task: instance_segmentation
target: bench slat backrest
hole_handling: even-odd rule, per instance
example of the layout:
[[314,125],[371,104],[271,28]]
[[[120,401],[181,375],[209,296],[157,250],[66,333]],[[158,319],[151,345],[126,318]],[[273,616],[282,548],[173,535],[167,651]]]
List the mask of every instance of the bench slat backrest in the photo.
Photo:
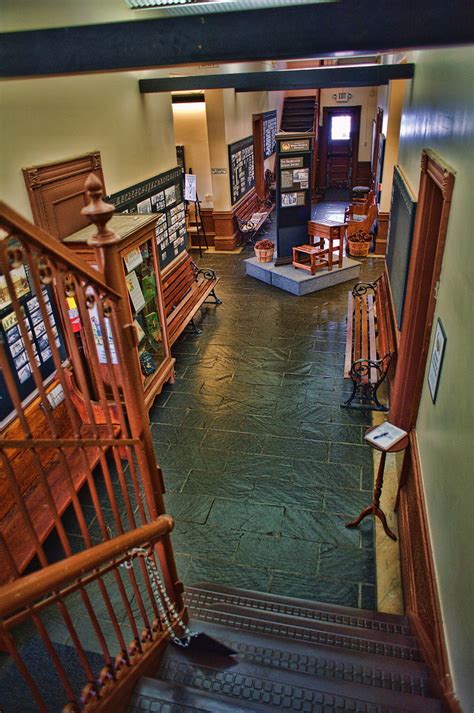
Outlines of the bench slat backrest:
[[187,253],[185,259],[177,263],[166,276],[163,282],[163,290],[166,317],[176,307],[191,288],[196,281],[195,273],[192,264],[192,257]]

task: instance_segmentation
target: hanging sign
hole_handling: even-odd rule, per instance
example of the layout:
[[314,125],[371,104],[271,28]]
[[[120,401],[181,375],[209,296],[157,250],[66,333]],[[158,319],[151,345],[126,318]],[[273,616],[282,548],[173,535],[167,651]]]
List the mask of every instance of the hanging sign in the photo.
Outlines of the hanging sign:
[[185,174],[184,179],[185,177],[184,188],[184,199],[187,201],[196,202],[197,198],[196,183],[196,176],[193,174]]

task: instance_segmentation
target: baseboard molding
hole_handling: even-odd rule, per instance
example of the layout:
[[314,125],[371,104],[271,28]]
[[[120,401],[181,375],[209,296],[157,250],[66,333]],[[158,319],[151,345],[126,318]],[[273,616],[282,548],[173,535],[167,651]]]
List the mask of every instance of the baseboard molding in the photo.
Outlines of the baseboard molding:
[[412,625],[425,660],[432,670],[438,695],[442,698],[450,713],[463,713],[454,692],[450,671],[432,552],[427,519],[416,432],[410,433],[410,445],[404,465],[404,483],[399,492],[398,499],[398,507],[402,574],[406,613]]

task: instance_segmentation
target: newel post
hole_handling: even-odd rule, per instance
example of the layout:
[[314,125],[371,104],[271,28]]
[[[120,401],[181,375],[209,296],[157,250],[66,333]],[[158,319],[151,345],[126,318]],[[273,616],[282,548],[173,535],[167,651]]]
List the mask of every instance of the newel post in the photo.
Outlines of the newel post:
[[[142,442],[145,461],[141,463],[140,472],[152,519],[165,513],[161,474],[158,467],[152,441],[148,413],[145,405],[142,380],[136,346],[136,332],[131,322],[128,307],[129,298],[125,280],[124,269],[119,249],[120,237],[107,226],[115,211],[115,207],[103,200],[103,187],[98,177],[91,173],[85,182],[89,203],[80,211],[97,229],[97,233],[88,240],[88,244],[94,248],[98,265],[109,287],[123,296],[116,307],[119,336],[124,363],[119,366],[122,374],[121,384],[131,435]],[[179,608],[183,606],[178,576],[170,539],[167,534],[158,544],[158,552],[164,554],[164,561],[160,553],[160,558],[167,588]],[[140,457],[140,447],[136,455]]]

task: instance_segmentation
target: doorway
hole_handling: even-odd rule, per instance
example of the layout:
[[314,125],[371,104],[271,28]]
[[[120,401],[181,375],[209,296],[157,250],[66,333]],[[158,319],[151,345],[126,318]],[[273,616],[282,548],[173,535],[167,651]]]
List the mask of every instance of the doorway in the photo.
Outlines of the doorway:
[[324,190],[329,188],[340,189],[349,189],[357,182],[357,174],[360,118],[361,106],[354,107],[324,107],[323,112],[323,121],[318,183],[318,187]]

